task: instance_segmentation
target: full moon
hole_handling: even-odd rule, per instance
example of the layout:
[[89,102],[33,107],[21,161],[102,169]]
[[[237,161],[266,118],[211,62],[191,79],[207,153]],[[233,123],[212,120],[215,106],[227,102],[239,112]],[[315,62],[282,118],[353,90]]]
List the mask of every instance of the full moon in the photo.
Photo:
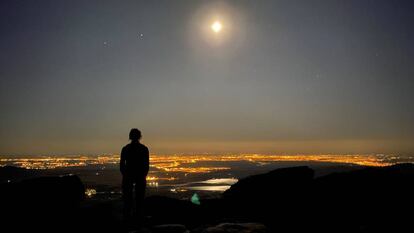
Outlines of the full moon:
[[211,29],[216,33],[220,32],[222,29],[222,25],[219,21],[215,21],[211,26]]

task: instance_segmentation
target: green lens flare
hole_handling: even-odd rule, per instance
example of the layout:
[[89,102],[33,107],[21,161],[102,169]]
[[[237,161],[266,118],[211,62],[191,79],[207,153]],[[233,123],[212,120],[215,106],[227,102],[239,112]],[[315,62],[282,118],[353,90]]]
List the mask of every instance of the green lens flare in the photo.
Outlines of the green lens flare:
[[200,199],[197,193],[193,193],[195,194],[191,197],[191,202],[194,204],[198,205],[202,204],[200,202]]

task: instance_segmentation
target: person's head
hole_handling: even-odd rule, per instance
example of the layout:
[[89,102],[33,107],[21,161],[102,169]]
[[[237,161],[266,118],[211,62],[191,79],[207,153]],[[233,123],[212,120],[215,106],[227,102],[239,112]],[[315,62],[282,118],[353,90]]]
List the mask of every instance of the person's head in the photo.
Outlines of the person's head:
[[129,135],[129,139],[132,141],[139,141],[141,139],[142,135],[141,136],[141,131],[136,128],[132,128],[134,129],[131,129]]

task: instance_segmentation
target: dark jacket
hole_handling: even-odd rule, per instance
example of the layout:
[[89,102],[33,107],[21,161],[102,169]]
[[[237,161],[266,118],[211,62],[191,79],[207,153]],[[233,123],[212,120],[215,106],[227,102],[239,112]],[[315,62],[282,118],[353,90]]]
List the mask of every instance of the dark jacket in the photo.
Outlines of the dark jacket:
[[123,176],[127,176],[129,178],[142,178],[147,176],[149,168],[149,152],[148,148],[144,145],[138,142],[132,142],[122,148],[120,159],[120,169]]

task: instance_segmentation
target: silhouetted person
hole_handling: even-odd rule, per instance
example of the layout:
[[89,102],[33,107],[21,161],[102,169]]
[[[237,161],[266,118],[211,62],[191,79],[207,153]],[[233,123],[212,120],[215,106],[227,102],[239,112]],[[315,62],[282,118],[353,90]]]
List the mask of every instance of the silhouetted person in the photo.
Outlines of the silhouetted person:
[[143,213],[143,203],[145,195],[146,183],[146,177],[148,173],[149,167],[149,152],[148,148],[144,145],[140,143],[141,136],[141,132],[136,128],[130,130],[129,137],[131,143],[123,147],[121,152],[120,161],[120,168],[122,175],[122,190],[124,205],[124,217],[127,218],[131,216],[133,208],[134,197],[133,192],[135,186],[135,203],[137,216],[141,216]]

